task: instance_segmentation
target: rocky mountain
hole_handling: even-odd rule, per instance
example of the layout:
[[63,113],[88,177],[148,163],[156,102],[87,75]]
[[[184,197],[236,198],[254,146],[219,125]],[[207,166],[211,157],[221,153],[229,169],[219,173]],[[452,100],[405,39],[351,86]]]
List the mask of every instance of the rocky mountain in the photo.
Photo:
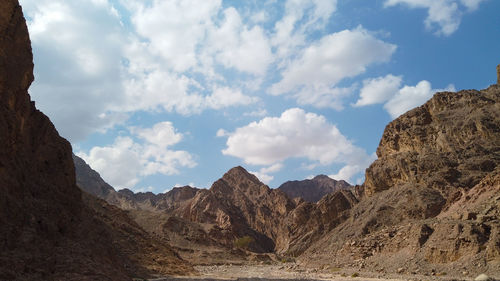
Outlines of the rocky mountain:
[[104,277],[108,280],[130,280],[134,277],[148,277],[155,273],[188,273],[193,269],[178,257],[167,244],[153,239],[121,210],[81,191],[77,188],[70,144],[59,136],[51,121],[35,107],[28,94],[28,89],[33,79],[33,61],[29,36],[22,10],[17,0],[0,0],[0,89],[0,194],[0,280],[96,280]]
[[[142,202],[128,209],[136,222],[149,232],[175,245],[182,255],[198,263],[214,261],[225,262],[235,256],[270,252],[298,258],[303,265],[324,268],[338,268],[347,267],[384,273],[461,274],[468,276],[482,272],[495,273],[500,272],[500,167],[500,85],[493,85],[481,91],[470,90],[438,93],[425,104],[402,115],[387,125],[377,150],[378,159],[366,170],[365,181],[362,186],[340,188],[315,202],[308,202],[302,199],[290,200],[283,190],[290,192],[292,197],[313,185],[316,191],[332,185],[333,180],[320,176],[308,181],[286,183],[283,188],[272,190],[241,167],[232,168],[208,190],[186,187],[176,190],[170,195],[119,191],[131,202]],[[235,241],[246,236],[252,237],[245,252],[234,248]],[[306,198],[314,201],[318,198]]]
[[[115,205],[128,210],[138,224],[152,234],[165,240],[176,247],[185,258],[196,263],[207,263],[209,259],[214,259],[214,253],[219,253],[220,260],[225,262],[229,259],[242,259],[249,255],[255,258],[254,253],[274,253],[299,255],[324,234],[346,219],[348,212],[358,201],[351,188],[344,188],[325,196],[318,203],[306,202],[302,200],[292,200],[280,189],[271,189],[241,167],[236,167],[231,169],[209,189],[197,189],[190,187],[175,188],[164,194],[134,193],[129,190],[112,191],[102,198]],[[234,242],[245,236],[251,237],[252,241],[245,250],[250,252],[234,251]],[[79,181],[83,190],[97,190],[91,186],[104,186],[103,181],[98,177],[92,177],[96,182],[89,187],[84,186],[93,182],[88,178]],[[324,176],[318,176],[314,182],[327,186],[337,182]],[[91,174],[88,166],[80,172],[81,167],[76,166],[77,179]]]
[[[187,186],[183,187],[176,187],[166,193],[154,194],[150,192],[144,193],[135,193],[129,190],[121,190],[117,192],[113,189],[104,193],[97,187],[109,186],[82,160],[76,156],[74,161],[85,165],[76,165],[77,181],[82,189],[91,192],[112,204],[129,211],[146,229],[150,229],[154,234],[168,238],[179,233],[173,233],[172,229],[180,228],[187,235],[192,235],[184,228],[189,228],[196,233],[203,229],[200,241],[208,245],[216,245],[227,248],[232,248],[235,240],[245,236],[251,236],[254,241],[248,248],[255,252],[272,252],[275,248],[279,236],[283,234],[280,229],[283,219],[296,206],[282,191],[271,189],[241,167],[236,167],[230,170],[220,179],[215,182],[210,189],[198,189]],[[160,230],[152,225],[159,225],[168,224],[172,227]],[[164,221],[159,221],[160,216]]]
[[83,190],[114,205],[124,210],[144,210],[153,211],[174,209],[180,207],[184,201],[188,200],[194,197],[196,193],[199,189],[188,186],[180,187],[175,187],[167,193],[155,194],[151,192],[144,192],[135,193],[127,189],[117,191],[102,179],[100,175],[94,170],[81,158],[73,154],[73,159],[75,167],[76,181],[77,185]]
[[338,266],[352,266],[385,272],[467,272],[473,274],[483,271],[500,273],[499,239],[500,227],[498,212],[500,204],[499,182],[500,144],[500,85],[493,85],[481,91],[469,90],[454,93],[448,92],[437,93],[427,103],[404,114],[387,125],[377,150],[378,159],[366,170],[366,179],[363,186],[365,194],[358,203],[351,208],[347,219],[316,242],[304,252],[300,258],[307,263],[323,266],[325,259]]
[[90,168],[85,161],[76,155],[72,154],[76,175],[76,184],[85,191],[97,197],[102,199],[106,199],[111,194],[115,193],[115,189],[110,185],[104,181],[98,173],[94,170]]
[[286,194],[293,199],[299,197],[308,202],[317,202],[326,195],[342,189],[347,189],[352,186],[343,180],[337,181],[332,179],[325,175],[318,175],[312,179],[308,179],[300,181],[288,181],[280,185],[278,189],[282,191]]

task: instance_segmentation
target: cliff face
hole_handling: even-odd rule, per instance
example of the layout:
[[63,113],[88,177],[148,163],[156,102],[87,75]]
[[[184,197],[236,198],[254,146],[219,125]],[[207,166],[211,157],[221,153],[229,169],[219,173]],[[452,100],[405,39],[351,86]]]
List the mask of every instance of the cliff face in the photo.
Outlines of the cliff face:
[[75,168],[76,184],[83,190],[97,197],[102,199],[106,199],[110,194],[115,193],[114,188],[104,181],[99,174],[88,166],[83,159],[73,154],[72,156]]
[[288,181],[282,184],[278,189],[282,191],[286,194],[291,198],[295,198],[299,197],[308,202],[317,202],[326,195],[342,189],[347,189],[351,187],[348,183],[342,180],[338,181],[332,179],[327,176],[323,175],[318,175],[312,179],[308,179],[300,181]]
[[[148,276],[154,272],[178,272],[191,270],[189,266],[177,258],[174,252],[167,245],[151,240],[148,234],[119,210],[110,208],[108,204],[82,193],[75,184],[75,175],[70,144],[60,136],[48,118],[36,109],[27,92],[33,78],[32,54],[28,32],[21,8],[16,0],[0,0],[0,89],[0,195],[0,280],[96,280],[105,276],[110,280],[129,280],[134,276]],[[158,254],[164,259],[152,260],[147,256]],[[145,253],[146,249],[157,247],[153,253]],[[129,240],[130,235],[134,236],[134,241]]]
[[465,268],[471,275],[481,272],[499,273],[500,245],[499,241],[500,221],[498,217],[500,197],[499,173],[500,151],[500,85],[493,85],[481,91],[469,90],[453,93],[447,92],[435,94],[427,103],[402,115],[387,125],[377,150],[378,159],[366,170],[366,180],[363,186],[365,194],[349,211],[348,218],[308,248],[300,258],[306,263],[319,264],[328,259],[340,266],[352,266],[385,272],[395,272],[402,267],[406,272],[417,271],[429,273],[433,270],[452,273],[462,272]]
[[500,161],[500,111],[498,87],[495,85],[483,91],[468,90],[455,93],[438,93],[424,105],[408,112],[390,123],[386,128],[377,151],[378,159],[366,170],[366,180],[364,185],[367,196],[379,191],[405,184],[411,184],[440,190],[447,197],[459,188],[469,189],[478,183],[484,176],[493,171]]
[[272,252],[275,248],[279,248],[284,234],[282,230],[283,219],[296,205],[282,192],[278,190],[272,190],[261,182],[254,176],[241,167],[237,167],[230,170],[220,179],[215,182],[210,189],[199,192],[187,206],[176,212],[182,217],[194,222],[215,224],[231,239],[226,242],[230,244],[239,237],[252,236],[256,241],[249,246],[253,250],[259,252]]

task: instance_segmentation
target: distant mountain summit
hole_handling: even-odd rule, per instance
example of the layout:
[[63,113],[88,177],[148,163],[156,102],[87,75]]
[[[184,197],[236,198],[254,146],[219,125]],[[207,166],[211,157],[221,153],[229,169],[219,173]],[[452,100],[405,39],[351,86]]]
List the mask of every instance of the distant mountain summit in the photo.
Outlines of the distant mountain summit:
[[286,194],[293,199],[299,197],[303,199],[308,202],[317,202],[326,195],[342,189],[347,189],[352,186],[344,180],[337,181],[325,175],[318,175],[312,179],[308,179],[300,181],[296,180],[292,181],[288,181],[282,184],[278,189],[282,191]]

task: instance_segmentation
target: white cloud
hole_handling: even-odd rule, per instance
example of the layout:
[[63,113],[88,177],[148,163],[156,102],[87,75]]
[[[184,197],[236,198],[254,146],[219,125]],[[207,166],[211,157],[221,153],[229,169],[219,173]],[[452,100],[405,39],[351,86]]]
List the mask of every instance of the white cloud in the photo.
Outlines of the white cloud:
[[364,174],[365,170],[373,161],[377,159],[377,157],[375,153],[374,153],[368,157],[359,160],[359,163],[348,164],[341,168],[336,174],[330,175],[328,176],[331,178],[338,180],[343,180],[347,181],[351,183],[355,175]]
[[283,168],[283,164],[281,163],[277,163],[267,167],[261,168],[260,171],[262,173],[274,173],[279,171]]
[[257,117],[263,117],[267,115],[268,113],[266,109],[257,109],[259,110],[250,111],[252,112],[247,112],[243,113],[244,116]]
[[389,74],[384,77],[380,77],[371,79],[367,79],[363,81],[363,86],[360,92],[360,99],[353,105],[357,107],[386,102],[398,92],[402,82],[402,76],[396,76]]
[[[35,80],[30,91],[39,108],[49,115],[62,135],[74,143],[82,140],[96,131],[104,131],[127,120],[130,113],[137,111],[160,111],[175,112],[185,115],[196,114],[208,109],[220,109],[232,106],[245,106],[258,100],[233,87],[230,91],[213,58],[219,55],[225,58],[223,66],[254,74],[263,74],[272,60],[272,55],[266,35],[259,26],[249,27],[242,23],[230,30],[236,37],[232,45],[217,46],[210,39],[223,28],[215,23],[221,11],[221,1],[209,1],[201,3],[197,1],[120,1],[131,15],[119,11],[109,2],[104,0],[84,1],[42,0],[38,1],[22,0],[23,9],[27,18],[35,55]],[[238,14],[233,8],[233,14],[239,18]],[[123,23],[130,18],[130,25]]]
[[259,100],[257,97],[252,97],[244,95],[240,90],[236,89],[232,89],[228,87],[223,87],[219,88],[214,88],[212,94],[206,97],[206,103],[208,107],[215,109],[220,109],[226,107],[237,105],[247,105],[255,103]]
[[349,89],[334,87],[343,79],[356,76],[364,72],[367,66],[375,63],[388,61],[396,49],[396,46],[382,41],[374,37],[361,27],[351,30],[346,30],[326,36],[303,50],[298,58],[288,64],[282,74],[282,80],[272,85],[270,92],[275,95],[290,93],[298,100],[299,104],[310,104],[320,107],[342,108],[339,99],[349,93]]
[[275,177],[268,174],[262,173],[259,171],[248,171],[252,174],[256,176],[259,180],[265,184],[269,184],[274,178]]
[[257,75],[264,75],[268,66],[273,60],[270,43],[262,28],[258,26],[250,28],[244,25],[238,12],[235,8],[231,7],[224,11],[224,20],[220,26],[214,29],[210,35],[209,44],[215,53],[217,60],[228,68],[234,68],[239,71],[251,73]]
[[210,28],[213,24],[212,20],[217,14],[221,5],[221,0],[209,1],[198,1],[194,0],[180,1],[159,1],[155,0],[150,5],[145,1],[136,1],[134,9],[132,11],[132,21],[139,35],[149,41],[148,49],[152,54],[157,55],[164,59],[166,64],[177,72],[183,72],[197,65],[197,55],[196,48],[205,38],[207,28]]
[[[285,4],[283,18],[274,18],[273,28],[270,16],[262,10],[254,17],[242,17],[237,9],[223,6],[221,1],[149,1],[127,0],[115,2],[104,0],[85,1],[41,0],[21,0],[28,22],[35,55],[35,81],[30,90],[39,107],[49,115],[62,135],[75,144],[93,133],[105,131],[125,122],[134,112],[172,112],[184,115],[198,114],[207,109],[218,110],[229,107],[251,105],[260,100],[252,94],[262,91],[262,86],[271,83],[267,76],[268,70],[283,71],[283,80],[273,86],[275,95],[290,92],[298,104],[342,109],[342,98],[352,92],[352,87],[337,87],[335,83],[363,72],[366,66],[389,59],[396,46],[378,40],[361,28],[328,35],[310,45],[309,33],[323,30],[336,9],[337,1],[304,0],[288,0]],[[254,113],[262,115],[263,111]]]
[[135,137],[143,141],[136,141],[131,137],[117,137],[112,145],[101,147],[93,147],[88,153],[78,152],[77,155],[81,157],[94,169],[99,172],[104,179],[113,186],[118,189],[127,188],[139,191],[139,189],[134,189],[135,186],[143,176],[147,176],[156,174],[171,175],[180,173],[179,168],[191,168],[197,165],[192,155],[186,151],[180,150],[171,150],[169,147],[176,144],[181,141],[182,135],[176,131],[170,122],[163,122],[155,124],[152,128],[130,128],[130,133]]
[[446,89],[432,89],[430,82],[424,80],[419,82],[416,86],[405,86],[396,93],[383,107],[388,111],[392,118],[395,118],[409,110],[413,108],[421,105],[431,98],[434,93],[441,91],[455,91],[455,87],[453,85],[449,85]]
[[274,27],[275,31],[271,41],[273,46],[277,48],[276,54],[278,58],[287,58],[294,55],[297,49],[298,48],[305,45],[308,32],[323,28],[332,14],[336,11],[337,1],[335,0],[330,1],[314,0],[287,0],[285,4],[285,11],[284,15],[280,20],[276,22]]
[[227,131],[223,129],[219,129],[216,133],[216,137],[223,137],[228,136],[228,132]]
[[461,3],[471,11],[478,9],[480,3],[485,1],[487,0],[460,0]]
[[152,128],[131,128],[132,133],[138,137],[150,143],[162,148],[173,145],[181,141],[183,136],[175,130],[171,122],[166,121],[155,124]]
[[451,84],[446,89],[432,89],[430,81],[422,80],[414,86],[405,85],[404,87],[400,88],[402,81],[402,76],[396,76],[389,74],[384,77],[380,77],[371,79],[366,79],[363,83],[363,87],[360,92],[360,97],[356,103],[352,106],[359,107],[375,104],[384,103],[384,107],[391,116],[392,118],[396,118],[400,115],[413,108],[421,105],[431,98],[434,93],[441,91],[455,91],[455,87]]
[[107,105],[120,100],[119,95],[122,91],[120,82],[122,78],[121,59],[121,45],[125,43],[125,38],[121,32],[120,20],[113,11],[113,7],[105,1],[89,3],[85,1],[73,1],[41,0],[39,1],[20,1],[27,19],[33,48],[35,52],[34,60],[35,66],[35,81],[30,89],[30,93],[40,109],[48,114],[63,136],[68,137],[73,140],[81,140],[90,133],[111,128],[114,124],[123,122],[128,116],[122,112],[109,112]]
[[462,6],[468,10],[466,11],[472,11],[476,10],[481,2],[486,0],[386,0],[384,4],[385,7],[391,7],[400,4],[404,4],[411,8],[423,8],[427,9],[428,13],[427,17],[424,22],[427,29],[434,31],[438,35],[448,36],[454,33],[459,27],[464,11]]
[[363,168],[367,167],[369,157],[363,149],[354,145],[333,125],[327,122],[325,117],[312,113],[307,113],[298,107],[284,111],[280,117],[267,117],[257,122],[253,122],[230,133],[227,142],[227,147],[222,151],[224,155],[231,155],[242,159],[248,164],[269,166],[259,170],[259,175],[266,175],[282,168],[283,161],[290,158],[304,158],[322,165],[328,165],[334,163],[344,163],[348,165],[357,165]]

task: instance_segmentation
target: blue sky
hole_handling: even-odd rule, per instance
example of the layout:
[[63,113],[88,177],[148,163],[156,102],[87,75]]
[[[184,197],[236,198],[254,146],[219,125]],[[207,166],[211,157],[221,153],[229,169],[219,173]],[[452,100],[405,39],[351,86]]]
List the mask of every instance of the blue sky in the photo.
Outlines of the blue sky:
[[87,0],[21,0],[31,37],[35,64],[35,80],[29,91],[39,108],[51,118],[61,135],[71,141],[75,153],[85,159],[108,182],[116,188],[129,188],[135,191],[163,192],[177,185],[208,187],[231,167],[242,165],[273,188],[288,180],[304,179],[322,173],[354,184],[363,182],[364,171],[375,158],[375,151],[386,124],[409,109],[421,105],[437,91],[485,88],[496,81],[495,68],[500,61],[500,0],[308,0],[267,1]]

